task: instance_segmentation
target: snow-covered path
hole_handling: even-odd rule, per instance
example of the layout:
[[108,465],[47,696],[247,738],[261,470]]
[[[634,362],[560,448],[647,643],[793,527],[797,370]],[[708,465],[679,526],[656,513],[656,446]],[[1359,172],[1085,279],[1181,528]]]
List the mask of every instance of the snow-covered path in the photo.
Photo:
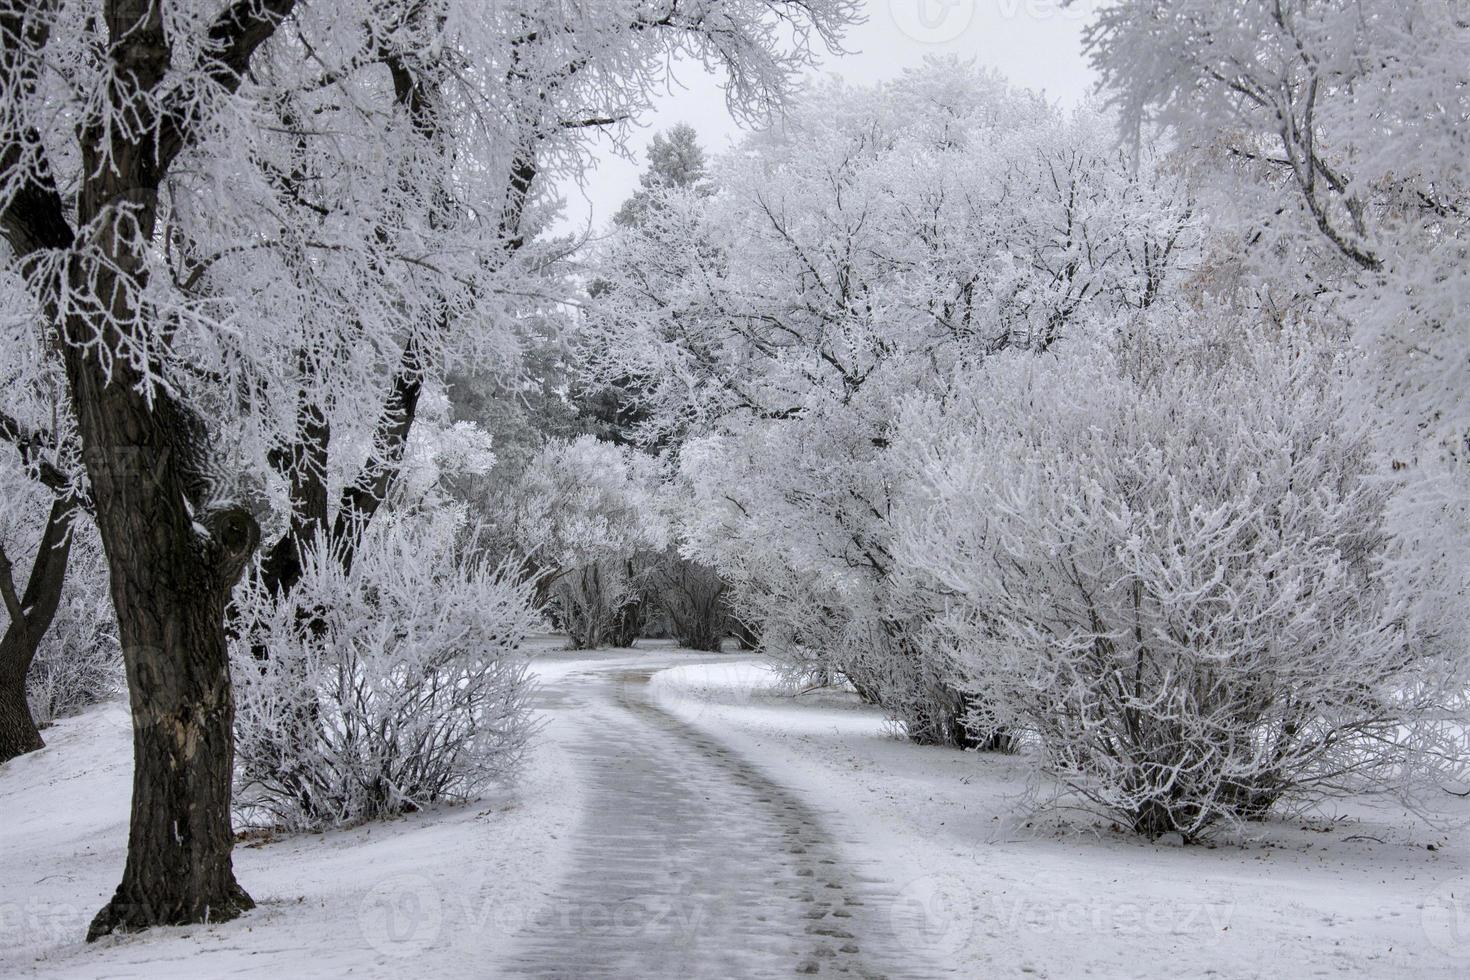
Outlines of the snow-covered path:
[[[881,713],[840,690],[790,695],[761,663],[647,643],[635,650],[563,651],[560,637],[543,637],[532,650],[546,724],[519,783],[472,802],[340,830],[244,840],[235,851],[236,872],[260,906],[230,923],[159,929],[84,945],[87,918],[109,895],[122,868],[128,814],[130,721],[124,705],[106,704],[49,729],[47,749],[0,766],[0,977],[162,980],[274,976],[318,980],[346,977],[653,978],[837,976],[1098,978],[1132,980],[1203,976],[1234,980],[1318,976],[1405,980],[1462,980],[1470,959],[1470,849],[1462,830],[1432,829],[1375,801],[1341,800],[1330,811],[1269,821],[1244,843],[1188,848],[1140,840],[1075,815],[1038,813],[1025,804],[1027,760],[919,747],[895,738]],[[1442,817],[1465,827],[1468,801],[1446,796]]]
[[568,870],[549,904],[523,932],[524,938],[502,970],[506,976],[668,978],[816,975],[866,977],[934,976],[934,969],[917,965],[914,950],[896,948],[887,919],[893,898],[840,862],[836,848],[811,809],[715,741],[661,710],[646,695],[651,670],[612,663],[551,680],[543,691],[544,709],[556,713],[585,788],[585,814],[572,844]]

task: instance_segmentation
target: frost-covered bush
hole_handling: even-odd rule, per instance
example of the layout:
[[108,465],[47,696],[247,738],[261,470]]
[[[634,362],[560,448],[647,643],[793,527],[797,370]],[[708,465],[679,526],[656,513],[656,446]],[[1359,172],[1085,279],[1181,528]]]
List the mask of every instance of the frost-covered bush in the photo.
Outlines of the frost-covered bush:
[[92,538],[87,544],[73,543],[66,587],[52,623],[38,647],[26,678],[27,694],[33,718],[39,726],[111,697],[123,689],[123,668],[105,569],[94,531],[89,522],[77,522],[72,534]]
[[1410,787],[1414,777],[1456,762],[1454,716],[1463,705],[1463,678],[1428,624],[1407,623],[1389,601],[1382,577],[1393,556],[1385,527],[1387,489],[1373,469],[1368,439],[1337,395],[1343,361],[1299,332],[1276,336],[1199,316],[1163,337],[1143,330],[1127,341],[1077,344],[1045,357],[1002,354],[963,376],[949,398],[918,400],[902,423],[920,477],[904,516],[896,555],[913,589],[947,608],[934,625],[973,695],[972,727],[1020,731],[1036,739],[1045,767],[1073,789],[1150,837],[1173,831],[1192,841],[1219,823],[1261,817],[1279,802],[1297,802],[1366,785]]
[[640,586],[640,578],[631,561],[607,558],[593,561],[565,570],[553,584],[550,592],[556,624],[568,634],[573,649],[590,649],[602,646],[628,647],[638,638],[644,600]]
[[720,652],[724,638],[731,630],[727,597],[728,585],[715,570],[704,564],[671,554],[658,564],[651,578],[651,589],[668,618],[674,636],[681,647],[695,650]]
[[651,634],[661,628],[664,635],[673,637],[681,647],[703,651],[720,652],[725,637],[732,631],[731,600],[733,593],[730,582],[713,567],[684,553],[691,544],[691,530],[705,520],[702,508],[708,505],[691,481],[674,473],[660,486],[659,503],[673,543],[665,552],[652,561],[647,575],[645,591],[652,615],[646,630]]
[[668,545],[668,525],[660,504],[658,462],[647,454],[587,435],[571,440],[553,440],[532,458],[512,494],[515,511],[509,530],[520,554],[537,579],[541,602],[550,602],[553,619],[570,635],[573,647],[628,646],[637,638],[652,557]]
[[308,548],[301,583],[283,600],[247,582],[236,592],[242,627],[232,650],[232,676],[236,685],[238,805],[249,814],[294,828],[314,828],[388,816],[440,801],[471,798],[492,781],[513,776],[534,725],[528,701],[531,687],[519,645],[537,621],[529,586],[507,565],[494,566],[461,545],[459,529],[442,515],[381,516],[365,534],[349,567],[327,548]]
[[837,425],[824,418],[803,424],[792,421],[772,430],[698,440],[683,447],[684,475],[696,505],[685,530],[689,552],[714,559],[727,582],[732,615],[755,628],[762,648],[790,683],[802,685],[850,682],[862,698],[885,709],[913,742],[969,748],[977,744],[962,726],[963,700],[939,658],[932,655],[922,628],[926,614],[909,601],[895,605],[890,516],[904,475],[893,465],[898,459],[872,445],[864,425]]

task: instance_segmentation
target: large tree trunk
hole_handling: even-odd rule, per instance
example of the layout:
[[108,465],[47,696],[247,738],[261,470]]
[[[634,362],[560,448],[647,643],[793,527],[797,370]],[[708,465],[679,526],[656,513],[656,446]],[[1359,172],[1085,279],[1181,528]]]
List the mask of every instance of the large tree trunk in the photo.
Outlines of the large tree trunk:
[[258,541],[259,529],[249,512],[233,505],[199,509],[189,459],[198,448],[187,444],[176,407],[161,393],[150,407],[129,384],[108,383],[94,363],[73,350],[67,357],[100,533],[107,559],[132,708],[134,773],[128,856],[121,885],[90,926],[88,938],[155,925],[226,920],[253,905],[233,876],[231,810],[234,705],[230,685],[223,612],[231,590]]
[[133,711],[134,777],[128,855],[123,877],[112,900],[95,916],[88,933],[89,940],[116,930],[142,929],[154,925],[228,920],[254,904],[234,878],[231,856],[233,841],[230,807],[233,764],[233,707],[221,620],[222,600],[205,592],[188,601],[168,596],[152,602],[126,586],[114,592],[135,611],[132,625],[122,628]]
[[[250,512],[234,502],[213,500],[209,477],[208,437],[202,422],[165,390],[153,390],[151,400],[132,366],[114,362],[110,377],[82,345],[88,336],[106,336],[120,324],[136,323],[149,315],[137,302],[148,273],[138,242],[150,240],[152,215],[139,211],[140,235],[133,237],[123,230],[103,231],[103,239],[114,251],[105,267],[78,265],[71,271],[73,292],[109,298],[105,311],[74,313],[65,320],[69,342],[63,352],[98,528],[106,559],[128,684],[133,727],[134,773],[128,855],[121,884],[88,929],[89,941],[117,930],[230,919],[254,905],[233,875],[231,807],[234,703],[230,683],[224,613],[232,590],[259,541],[259,526]],[[105,184],[86,188],[83,214],[101,211],[87,196],[122,192]]]
[[[130,930],[156,925],[228,920],[254,904],[234,878],[231,856],[233,841],[230,806],[233,765],[233,706],[222,624],[223,598],[218,589],[201,589],[188,596],[170,588],[156,593],[114,572],[114,593],[119,610],[129,609],[122,631],[133,715],[134,777],[128,855],[123,877],[112,900],[97,914],[88,932],[89,940],[119,929]],[[164,574],[186,585],[190,572],[182,562]],[[125,551],[127,546],[110,534],[112,548]],[[133,521],[133,534],[143,537],[143,524]]]
[[32,717],[26,695],[26,679],[40,643],[49,628],[63,593],[71,539],[69,529],[77,507],[73,497],[54,500],[23,595],[15,595],[9,560],[0,551],[0,589],[3,593],[10,620],[4,636],[0,638],[0,763],[45,746]]
[[[229,919],[254,904],[233,877],[231,807],[234,705],[229,675],[224,613],[232,589],[259,541],[259,527],[248,509],[213,497],[207,426],[171,392],[146,381],[134,363],[118,358],[108,372],[86,346],[100,339],[105,346],[127,338],[166,349],[172,338],[169,324],[143,302],[158,216],[159,185],[187,135],[165,142],[134,138],[90,120],[81,133],[84,173],[77,213],[105,261],[79,256],[66,271],[72,296],[91,297],[96,305],[72,304],[63,319],[65,367],[110,580],[128,683],[133,727],[134,773],[128,855],[121,884],[88,928],[89,941],[116,930]],[[168,71],[172,55],[161,6],[150,0],[114,0],[105,11],[116,71],[139,92],[156,92]],[[225,45],[216,55],[223,87],[235,84],[253,52],[290,8],[291,0],[268,0],[229,9],[218,27]],[[177,131],[160,120],[159,132],[169,137]]]

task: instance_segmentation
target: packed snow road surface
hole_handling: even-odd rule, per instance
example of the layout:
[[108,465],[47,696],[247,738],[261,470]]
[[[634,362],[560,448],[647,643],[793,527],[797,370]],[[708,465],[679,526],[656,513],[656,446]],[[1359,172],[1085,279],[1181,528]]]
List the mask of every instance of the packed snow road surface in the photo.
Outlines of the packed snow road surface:
[[936,971],[898,941],[891,923],[894,897],[842,864],[834,844],[810,808],[714,740],[666,713],[647,697],[651,668],[630,669],[615,663],[572,672],[547,684],[542,707],[555,715],[584,787],[584,811],[560,885],[504,968],[507,976],[652,978],[837,976],[860,977],[931,977]]

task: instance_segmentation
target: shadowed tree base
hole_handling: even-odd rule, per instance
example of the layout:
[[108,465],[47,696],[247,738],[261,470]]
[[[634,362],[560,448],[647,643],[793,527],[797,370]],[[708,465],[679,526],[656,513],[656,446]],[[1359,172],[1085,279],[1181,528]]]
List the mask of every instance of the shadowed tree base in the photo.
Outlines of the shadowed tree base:
[[90,924],[86,938],[88,943],[115,932],[134,932],[161,925],[179,925],[226,922],[255,907],[253,899],[236,883],[232,881],[222,890],[219,899],[204,904],[178,905],[174,907],[160,907],[156,897],[130,895],[125,891],[126,885],[120,887],[110,902],[99,911]]

